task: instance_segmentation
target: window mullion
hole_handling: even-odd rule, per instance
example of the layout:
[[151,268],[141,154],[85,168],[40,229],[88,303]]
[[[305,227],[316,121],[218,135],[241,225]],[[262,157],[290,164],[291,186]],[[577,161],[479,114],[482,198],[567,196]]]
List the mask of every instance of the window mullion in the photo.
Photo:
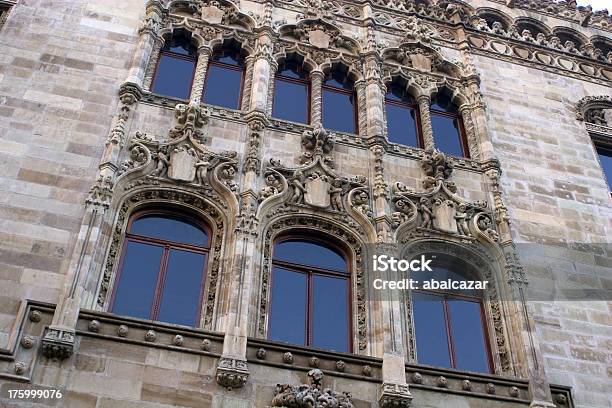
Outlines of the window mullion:
[[430,109],[431,101],[430,97],[427,95],[419,95],[417,100],[419,107],[419,111],[420,119],[423,141],[423,148],[426,150],[433,150],[435,147]]
[[312,271],[308,271],[307,276],[307,307],[306,330],[306,340],[307,346],[312,346],[313,341],[312,336],[312,329],[313,321],[312,323],[313,307],[313,275]]
[[206,46],[202,46],[198,48],[198,53],[197,62],[195,70],[194,77],[192,84],[190,96],[190,102],[197,103],[203,98],[203,94],[206,77],[207,72],[209,63],[212,52],[211,48]]
[[160,267],[158,271],[158,276],[157,283],[152,306],[151,317],[152,320],[157,320],[159,315],[160,309],[161,299],[163,295],[163,289],[167,270],[168,266],[170,247],[169,245],[164,245],[164,251],[161,262]]
[[449,346],[449,354],[451,362],[451,367],[456,369],[456,360],[454,343],[454,339],[452,333],[452,325],[450,311],[448,305],[448,298],[444,297],[443,301],[444,303],[444,310],[446,326],[448,342]]

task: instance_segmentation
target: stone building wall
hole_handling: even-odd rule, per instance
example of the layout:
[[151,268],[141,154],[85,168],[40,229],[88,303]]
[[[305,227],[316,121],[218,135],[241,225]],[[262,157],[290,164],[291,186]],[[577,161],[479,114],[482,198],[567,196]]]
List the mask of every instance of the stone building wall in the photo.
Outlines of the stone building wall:
[[[193,104],[148,93],[146,76],[155,60],[153,40],[191,14],[177,2],[174,23],[162,23],[154,2],[72,1],[19,0],[0,29],[0,359],[0,405],[23,406],[21,402],[8,399],[8,389],[63,389],[65,400],[41,402],[41,406],[108,407],[182,406],[263,407],[272,404],[277,384],[317,384],[307,372],[319,368],[324,372],[323,386],[352,393],[354,407],[384,406],[394,400],[409,403],[408,386],[415,406],[526,406],[611,407],[612,316],[608,301],[530,301],[527,318],[503,297],[495,325],[496,375],[484,375],[418,366],[407,321],[386,321],[387,306],[354,300],[354,311],[368,323],[355,323],[355,355],[278,345],[265,339],[265,309],[261,309],[266,273],[266,232],[289,227],[291,217],[315,229],[327,228],[345,238],[357,237],[367,244],[404,239],[410,227],[393,225],[394,198],[410,199],[410,193],[395,187],[398,181],[408,189],[422,190],[422,161],[430,156],[421,150],[388,145],[370,87],[361,100],[360,135],[336,134],[332,149],[333,169],[316,167],[346,179],[352,190],[345,197],[342,215],[284,203],[282,193],[264,182],[269,173],[289,181],[307,148],[301,145],[304,134],[313,128],[268,118],[265,110],[247,109],[241,112],[211,107],[176,113],[175,104]],[[496,221],[493,234],[475,229],[474,242],[499,257],[499,292],[519,293],[523,274],[532,286],[561,276],[560,288],[568,283],[609,290],[612,274],[609,252],[597,255],[589,244],[607,245],[612,235],[612,205],[585,122],[577,119],[577,103],[585,97],[610,95],[612,72],[610,56],[595,57],[509,35],[489,32],[474,18],[474,10],[487,7],[506,13],[507,18],[531,17],[552,28],[569,27],[586,37],[612,40],[610,16],[552,7],[536,11],[520,0],[513,9],[501,1],[483,0],[447,7],[447,1],[422,9],[382,2],[289,2],[263,3],[243,0],[231,25],[256,59],[275,60],[276,48],[263,46],[283,28],[305,17],[333,22],[347,44],[359,44],[361,63],[350,64],[366,85],[383,83],[388,72],[373,70],[370,56],[408,41],[428,53],[435,48],[446,64],[437,71],[406,69],[406,76],[421,74],[455,84],[474,126],[472,159],[444,158],[455,166],[451,178],[435,173],[440,184],[455,183],[457,197]],[[111,252],[123,217],[143,202],[172,202],[190,206],[218,225],[221,239],[217,276],[205,285],[212,300],[197,330],[118,317],[106,312],[117,263]],[[185,136],[188,111],[205,120],[194,128],[204,133],[202,147],[216,159],[205,185],[195,186],[150,177],[155,165],[156,141],[167,141],[171,128]],[[254,72],[250,104],[252,108],[266,98],[256,82],[271,76],[273,69]],[[197,33],[207,41],[204,27],[221,27],[209,8]],[[390,350],[389,327],[397,327],[400,356]],[[432,44],[418,29],[426,25],[437,30]],[[367,191],[367,208],[354,197],[361,188]],[[529,245],[546,244],[545,260]],[[254,138],[257,164],[248,170]],[[248,270],[241,271],[234,260],[250,260]],[[152,156],[148,162],[136,158],[147,149]],[[232,4],[221,0],[216,6],[234,11]],[[434,238],[454,243],[456,238],[433,234]],[[237,310],[247,309],[246,319],[236,319]],[[259,208],[259,214],[248,213],[249,205]],[[406,305],[393,310],[407,316]],[[48,336],[55,332],[69,337],[59,339]],[[241,246],[236,234],[249,243]],[[236,175],[223,176],[230,167]],[[522,268],[511,261],[517,255]]]

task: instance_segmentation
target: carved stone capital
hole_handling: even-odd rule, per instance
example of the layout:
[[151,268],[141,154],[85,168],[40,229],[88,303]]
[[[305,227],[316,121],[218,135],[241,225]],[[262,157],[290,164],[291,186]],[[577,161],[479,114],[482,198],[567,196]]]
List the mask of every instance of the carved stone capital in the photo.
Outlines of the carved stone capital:
[[69,330],[60,328],[48,327],[45,331],[41,344],[42,344],[42,352],[45,357],[62,360],[68,358],[73,354],[75,343],[75,334],[74,330]]
[[413,398],[409,390],[409,386],[407,384],[387,383],[383,383],[381,386],[381,394],[379,398],[379,404],[381,408],[406,408],[410,406]]
[[221,357],[217,366],[216,373],[216,380],[219,385],[225,387],[229,390],[238,388],[242,388],[247,381],[249,376],[247,361],[233,358]]

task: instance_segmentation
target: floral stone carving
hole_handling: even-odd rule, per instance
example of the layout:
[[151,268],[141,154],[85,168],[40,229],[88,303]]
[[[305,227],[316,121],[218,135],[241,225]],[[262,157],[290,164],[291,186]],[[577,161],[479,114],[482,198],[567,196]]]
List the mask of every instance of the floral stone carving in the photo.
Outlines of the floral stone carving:
[[68,358],[73,354],[75,339],[75,335],[73,331],[58,329],[49,327],[46,330],[42,340],[42,352],[45,357],[62,360]]
[[275,395],[271,403],[271,407],[298,408],[319,408],[330,407],[353,408],[352,398],[351,394],[344,392],[337,392],[328,388],[323,388],[322,384],[324,375],[320,369],[313,369],[308,372],[308,383],[299,385],[279,384],[276,386]]

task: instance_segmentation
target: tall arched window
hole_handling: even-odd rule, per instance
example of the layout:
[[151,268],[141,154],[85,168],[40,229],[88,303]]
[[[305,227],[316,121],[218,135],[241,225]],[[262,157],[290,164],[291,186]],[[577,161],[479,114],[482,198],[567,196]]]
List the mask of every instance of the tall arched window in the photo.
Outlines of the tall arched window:
[[416,147],[423,147],[422,138],[420,128],[420,121],[418,107],[418,103],[406,92],[405,87],[392,84],[389,89],[385,97],[385,104],[387,123],[388,138],[390,142]]
[[209,248],[209,235],[206,229],[195,220],[187,216],[178,216],[165,211],[156,211],[138,213],[131,217],[126,234],[121,261],[111,302],[111,309],[113,313],[135,317],[191,326],[196,326],[199,320],[204,280]]
[[[477,372],[492,372],[492,365],[485,322],[482,291],[472,290],[451,291],[439,290],[432,291],[420,290],[412,292],[412,306],[414,326],[416,341],[416,351],[418,363]],[[465,272],[466,268],[464,263],[456,260],[445,265],[435,267],[433,272],[413,272],[411,278],[421,282],[428,280],[446,281],[449,279],[457,282],[475,279]]]
[[323,127],[328,129],[351,133],[357,133],[356,97],[354,89],[354,84],[347,74],[337,69],[331,71],[327,76],[322,87],[322,121]]
[[189,99],[197,60],[197,53],[196,49],[192,44],[190,39],[185,33],[176,33],[171,38],[166,40],[158,61],[151,89],[153,93],[185,99]]
[[324,241],[296,238],[286,238],[276,242],[273,252],[273,262],[271,288],[271,303],[268,335],[268,339],[344,352],[351,352],[350,307],[350,273],[345,255],[337,248]]
[[287,61],[279,66],[275,79],[272,116],[276,118],[307,124],[310,122],[310,83],[307,72],[296,61]]
[[202,100],[206,103],[233,109],[239,109],[240,105],[244,78],[244,60],[240,53],[240,51],[234,48],[227,48],[214,53],[209,63]]
[[439,93],[432,102],[431,109],[431,117],[433,134],[436,147],[443,152],[451,155],[463,157],[469,157],[469,151],[467,147],[462,119],[456,106],[451,102],[451,98],[445,93]]

